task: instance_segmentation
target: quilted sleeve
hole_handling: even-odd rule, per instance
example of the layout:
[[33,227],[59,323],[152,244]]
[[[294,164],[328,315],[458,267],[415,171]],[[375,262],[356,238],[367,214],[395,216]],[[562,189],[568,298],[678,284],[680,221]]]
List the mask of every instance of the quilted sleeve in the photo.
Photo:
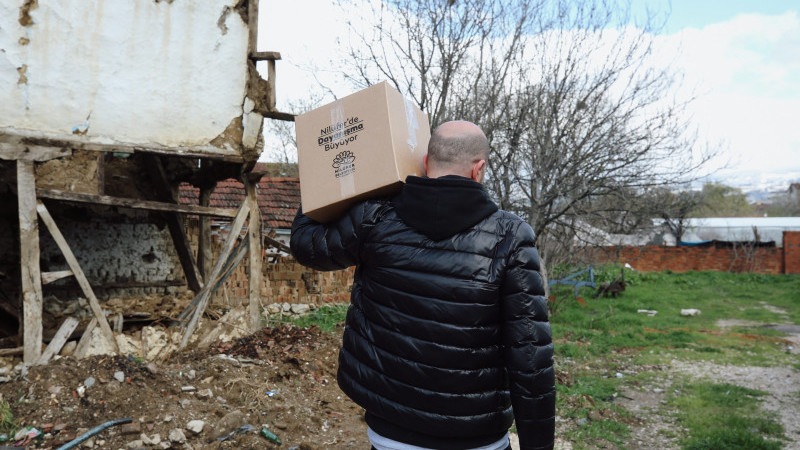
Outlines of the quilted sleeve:
[[546,301],[538,254],[534,246],[534,232],[527,223],[521,221],[512,238],[502,293],[502,307],[504,358],[509,381],[513,410],[519,437],[521,450],[552,449],[554,444],[555,412],[555,379],[553,365],[553,345]]
[[296,260],[307,267],[323,271],[340,270],[357,264],[359,252],[359,232],[365,210],[364,203],[358,203],[339,219],[326,224],[321,224],[306,216],[299,209],[292,225],[290,244],[291,251]]

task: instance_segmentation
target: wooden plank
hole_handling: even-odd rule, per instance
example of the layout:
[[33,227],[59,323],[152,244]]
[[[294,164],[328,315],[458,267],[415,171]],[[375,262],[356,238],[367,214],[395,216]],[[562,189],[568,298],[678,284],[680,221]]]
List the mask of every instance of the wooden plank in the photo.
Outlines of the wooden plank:
[[36,209],[51,235],[64,256],[67,263],[73,273],[89,303],[91,309],[99,325],[104,336],[115,351],[119,351],[115,338],[97,299],[83,271],[59,229],[43,203],[37,202]]
[[80,322],[74,317],[67,317],[62,324],[56,334],[35,364],[42,365],[48,363],[52,357],[58,354]]
[[33,363],[40,357],[42,349],[42,310],[43,300],[41,283],[39,238],[38,221],[36,215],[37,202],[36,198],[34,165],[33,161],[19,160],[17,164],[17,179],[20,244],[21,284],[23,303],[23,361],[27,363]]
[[59,149],[86,150],[104,152],[131,153],[137,152],[213,159],[237,163],[243,163],[243,158],[239,151],[231,148],[213,146],[208,144],[188,147],[181,146],[177,147],[168,147],[156,145],[140,145],[111,142],[96,142],[92,136],[69,135],[26,130],[19,130],[7,127],[0,127],[0,144],[9,144],[8,149],[16,148],[49,147],[58,149],[48,151],[57,153]]
[[24,347],[17,347],[13,348],[6,348],[0,349],[0,356],[10,356],[22,354],[24,353]]
[[211,216],[232,218],[236,216],[237,211],[233,209],[206,207],[191,205],[141,200],[100,195],[87,194],[53,190],[37,189],[36,192],[39,198],[43,198],[70,202],[94,204],[155,211],[177,212],[187,214],[191,214],[203,216]]
[[[185,231],[182,216],[173,211],[163,213],[166,220],[171,237],[189,287],[195,293],[199,292],[202,288],[202,277],[199,272],[187,237]],[[157,193],[161,200],[173,204],[177,204],[173,196],[166,172],[164,168],[160,157],[155,155],[148,155],[147,160],[151,168],[150,176]]]
[[8,143],[0,142],[0,159],[9,160],[45,161],[72,155],[72,149],[65,147],[52,147],[32,145],[23,145],[12,143]]
[[261,243],[262,229],[260,210],[258,205],[257,188],[256,182],[245,179],[245,185],[247,200],[250,204],[250,210],[248,230],[249,240],[249,275],[248,280],[249,296],[248,309],[250,320],[250,331],[254,332],[261,328],[260,317],[260,291],[262,276],[262,247]]
[[248,216],[250,208],[249,202],[245,201],[241,205],[238,213],[230,229],[230,231],[220,252],[208,282],[202,292],[198,303],[186,328],[180,347],[183,348],[187,345],[189,340],[206,308],[215,283],[213,282],[220,274],[236,242],[243,227],[245,220]]
[[73,272],[70,270],[63,270],[65,271],[45,272],[41,273],[42,284],[48,284],[61,279],[72,276]]
[[282,60],[280,52],[272,51],[255,51],[250,53],[249,58],[254,61],[269,61]]
[[80,359],[84,357],[88,349],[88,346],[90,342],[93,331],[97,326],[98,322],[96,318],[92,318],[92,319],[87,326],[73,353],[74,358]]

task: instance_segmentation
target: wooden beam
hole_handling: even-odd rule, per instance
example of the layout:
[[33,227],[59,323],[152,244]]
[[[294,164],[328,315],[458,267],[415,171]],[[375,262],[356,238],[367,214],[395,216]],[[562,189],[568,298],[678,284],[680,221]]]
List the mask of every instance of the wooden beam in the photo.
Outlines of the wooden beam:
[[279,120],[293,122],[295,121],[295,115],[290,113],[281,112],[275,111],[265,111],[262,113],[265,118],[269,118]]
[[42,365],[48,363],[52,357],[58,353],[69,338],[80,322],[74,317],[67,317],[60,327],[58,331],[40,357],[36,362],[37,365]]
[[250,209],[250,202],[244,201],[240,207],[239,211],[232,225],[220,252],[217,259],[208,282],[199,296],[200,298],[188,324],[180,346],[182,348],[186,346],[198,323],[207,306],[214,285],[214,281],[220,274],[238,238]]
[[20,244],[21,284],[23,302],[23,361],[27,363],[33,363],[40,357],[42,349],[42,310],[43,300],[41,283],[40,264],[39,233],[36,211],[37,205],[35,183],[34,162],[25,160],[17,160],[17,179]]
[[249,53],[249,58],[254,61],[269,61],[282,60],[280,52],[274,51],[254,51]]
[[[10,144],[6,148],[13,152],[19,152],[15,148],[27,148],[46,147],[55,148],[55,150],[47,150],[55,155],[62,149],[98,151],[103,152],[132,153],[138,152],[213,159],[237,163],[242,163],[244,160],[240,152],[234,149],[209,145],[203,145],[187,147],[169,147],[154,145],[138,145],[112,142],[106,143],[94,142],[92,137],[86,136],[39,132],[27,130],[19,130],[7,127],[0,127],[0,144]],[[44,150],[36,150],[36,152],[44,152]]]
[[[199,222],[198,249],[198,267],[203,277],[203,279],[207,284],[212,268],[213,251],[211,243],[211,221],[209,217],[201,216]],[[207,207],[210,203],[210,198],[215,186],[201,186],[199,190],[199,200],[200,206]]]
[[24,354],[24,347],[18,347],[14,348],[6,348],[0,349],[0,356],[10,356],[15,355]]
[[204,207],[192,205],[141,200],[100,195],[87,194],[53,190],[37,189],[36,194],[41,198],[71,202],[93,204],[154,211],[176,212],[204,216],[211,216],[232,218],[236,216],[236,209],[231,209],[208,207]]
[[273,111],[276,109],[276,64],[274,60],[269,60],[268,63],[267,94],[267,104],[268,110]]
[[45,161],[72,155],[72,149],[67,147],[52,147],[32,145],[24,145],[0,142],[0,159],[9,160]]
[[36,209],[51,235],[64,256],[67,263],[73,273],[89,303],[91,309],[105,337],[113,349],[119,353],[119,350],[115,338],[97,299],[83,271],[74,255],[55,222],[42,202],[37,202]]
[[[189,287],[193,292],[197,293],[203,288],[202,277],[199,272],[186,235],[182,217],[179,213],[172,211],[163,213],[165,218],[180,262]],[[173,196],[166,172],[164,168],[160,157],[155,155],[148,155],[147,161],[152,169],[150,173],[153,184],[160,199],[171,204],[177,204]]]
[[249,242],[249,275],[248,280],[249,296],[248,309],[250,320],[250,332],[254,332],[261,328],[260,317],[260,292],[262,276],[262,247],[261,243],[262,229],[260,210],[258,203],[257,188],[256,182],[244,177],[247,200],[250,204],[250,209],[248,230]]
[[258,26],[259,4],[259,0],[248,0],[248,25],[249,31],[248,54],[252,54],[257,52],[258,48],[257,41],[258,43]]
[[65,271],[45,272],[41,273],[42,284],[48,284],[61,279],[72,276],[74,273],[70,270],[63,270]]

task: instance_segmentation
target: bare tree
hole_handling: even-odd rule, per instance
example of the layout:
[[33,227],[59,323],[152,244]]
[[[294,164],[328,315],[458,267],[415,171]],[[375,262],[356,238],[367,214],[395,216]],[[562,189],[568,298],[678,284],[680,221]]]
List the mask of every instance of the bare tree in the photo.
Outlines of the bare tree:
[[[525,217],[535,230],[541,251],[552,264],[557,252],[569,252],[581,227],[593,217],[626,218],[625,214],[608,214],[610,203],[665,186],[688,182],[712,155],[699,146],[685,110],[691,99],[682,100],[674,94],[681,77],[667,63],[655,61],[654,39],[658,28],[650,17],[633,27],[626,8],[601,0],[419,0],[368,1],[370,19],[358,18],[362,23],[375,23],[365,33],[357,26],[344,68],[354,82],[364,85],[386,78],[430,115],[432,127],[452,118],[470,119],[482,127],[492,146],[487,185],[501,207]],[[621,211],[645,205],[633,201],[616,208]]]

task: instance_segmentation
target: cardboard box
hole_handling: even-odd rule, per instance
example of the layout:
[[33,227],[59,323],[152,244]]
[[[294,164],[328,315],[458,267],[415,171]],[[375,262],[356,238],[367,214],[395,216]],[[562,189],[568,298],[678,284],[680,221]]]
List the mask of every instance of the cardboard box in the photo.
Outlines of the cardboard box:
[[392,194],[399,191],[407,175],[423,176],[422,156],[427,153],[430,130],[427,115],[406,99],[386,82],[381,82],[363,90],[296,117],[296,137],[303,212],[313,219],[325,223],[340,217],[352,204],[362,199]]

